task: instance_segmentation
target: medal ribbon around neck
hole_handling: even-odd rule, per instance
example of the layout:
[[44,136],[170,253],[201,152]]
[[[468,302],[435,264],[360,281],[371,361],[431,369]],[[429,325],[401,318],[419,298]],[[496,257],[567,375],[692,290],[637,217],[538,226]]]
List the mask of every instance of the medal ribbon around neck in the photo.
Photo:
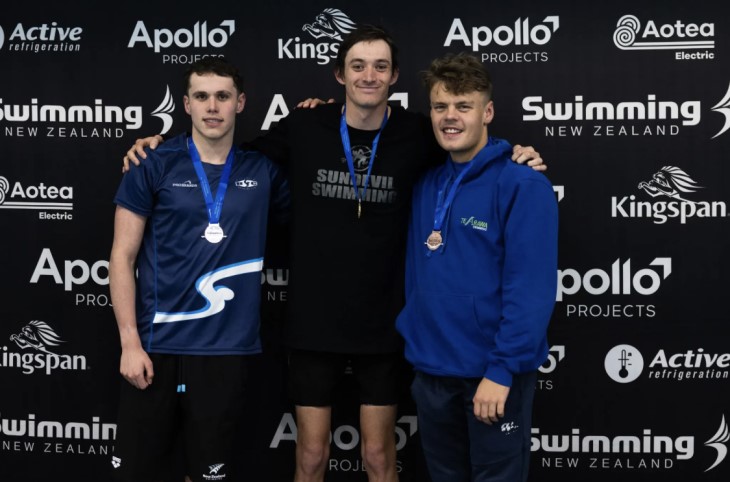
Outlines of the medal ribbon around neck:
[[[430,250],[434,251],[443,245],[441,234],[443,223],[453,201],[457,190],[461,182],[473,164],[473,160],[461,169],[461,171],[451,185],[447,195],[444,197],[444,193],[453,176],[449,176],[444,184],[444,187],[440,190],[435,210],[434,219],[433,230],[425,243]],[[450,156],[448,162],[453,162]]]
[[388,120],[388,108],[386,104],[386,107],[382,123],[380,128],[372,143],[371,152],[367,174],[363,186],[361,195],[357,185],[357,180],[354,168],[354,162],[352,154],[348,128],[346,121],[346,106],[343,107],[340,124],[340,132],[345,155],[358,204],[358,219],[361,215],[361,204],[366,192],[374,162],[380,136]]
[[[220,217],[234,158],[234,148],[232,147],[227,157],[214,199],[212,193],[207,177],[204,170],[200,156],[191,136],[187,140],[188,147],[191,158],[200,183],[207,210],[209,221],[209,226],[206,230],[206,239],[213,243],[218,243],[223,236],[223,233],[219,226]],[[208,230],[214,226],[219,234],[220,239],[214,240],[207,236]]]

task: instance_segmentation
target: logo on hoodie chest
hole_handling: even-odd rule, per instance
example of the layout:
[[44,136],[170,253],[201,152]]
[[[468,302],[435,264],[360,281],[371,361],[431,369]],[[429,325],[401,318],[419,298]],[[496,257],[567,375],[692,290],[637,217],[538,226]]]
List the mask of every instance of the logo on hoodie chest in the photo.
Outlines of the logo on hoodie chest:
[[468,218],[464,217],[461,218],[461,224],[464,226],[468,226],[476,230],[483,231],[487,231],[488,227],[487,221],[480,220],[472,216]]

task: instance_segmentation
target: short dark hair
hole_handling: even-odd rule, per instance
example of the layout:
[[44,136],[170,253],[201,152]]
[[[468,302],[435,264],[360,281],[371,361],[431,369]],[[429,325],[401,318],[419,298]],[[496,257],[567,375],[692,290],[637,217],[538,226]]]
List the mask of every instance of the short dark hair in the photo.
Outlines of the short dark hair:
[[365,24],[359,26],[344,38],[339,47],[338,53],[335,62],[335,71],[339,76],[344,73],[346,56],[350,49],[356,44],[362,42],[371,42],[379,40],[385,41],[390,48],[391,56],[391,66],[394,73],[398,68],[398,49],[389,33],[381,27]]
[[231,77],[237,89],[239,94],[243,92],[243,79],[237,68],[230,63],[223,57],[209,56],[202,58],[191,64],[184,74],[184,91],[186,95],[190,86],[190,79],[193,74],[201,75],[210,74],[214,74],[223,77]]
[[488,101],[492,99],[493,86],[489,73],[480,61],[472,55],[464,52],[456,54],[450,53],[433,60],[428,70],[421,73],[424,85],[429,94],[436,83],[442,83],[446,91],[457,95],[477,91],[486,93]]

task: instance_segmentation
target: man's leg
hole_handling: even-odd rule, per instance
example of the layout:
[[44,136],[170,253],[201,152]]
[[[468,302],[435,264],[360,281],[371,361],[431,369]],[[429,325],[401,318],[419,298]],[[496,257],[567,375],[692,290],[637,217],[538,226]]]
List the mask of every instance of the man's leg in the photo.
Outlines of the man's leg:
[[297,437],[295,482],[322,482],[327,468],[327,462],[329,458],[330,442],[331,407],[296,406]]
[[429,474],[433,482],[471,482],[471,473],[469,450],[469,436],[465,414],[465,400],[463,383],[459,379],[431,376],[418,372],[411,387],[413,398],[416,403],[420,438]]
[[396,405],[383,406],[361,405],[360,411],[361,441],[362,456],[370,482],[394,482],[398,481],[396,465],[395,421],[397,409]]
[[[485,482],[500,481],[523,482],[527,480],[529,465],[532,409],[536,380],[536,372],[514,375],[512,384],[505,408],[505,416],[498,422],[490,426],[485,424],[474,417],[472,403],[466,411],[470,435],[472,473],[474,482]],[[479,382],[475,381],[470,390],[472,397]]]

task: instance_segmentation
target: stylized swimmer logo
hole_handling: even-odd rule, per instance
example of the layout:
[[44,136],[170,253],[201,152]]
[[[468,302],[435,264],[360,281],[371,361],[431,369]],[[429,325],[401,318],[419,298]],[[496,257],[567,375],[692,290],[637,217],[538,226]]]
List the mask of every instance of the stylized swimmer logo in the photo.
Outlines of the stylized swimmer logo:
[[205,318],[221,312],[225,307],[225,302],[234,298],[235,294],[231,289],[225,286],[214,286],[216,282],[220,281],[226,278],[248,273],[261,272],[263,267],[263,257],[227,266],[203,275],[196,282],[196,289],[206,301],[206,305],[199,310],[190,312],[172,313],[157,312],[152,323],[170,323]]

